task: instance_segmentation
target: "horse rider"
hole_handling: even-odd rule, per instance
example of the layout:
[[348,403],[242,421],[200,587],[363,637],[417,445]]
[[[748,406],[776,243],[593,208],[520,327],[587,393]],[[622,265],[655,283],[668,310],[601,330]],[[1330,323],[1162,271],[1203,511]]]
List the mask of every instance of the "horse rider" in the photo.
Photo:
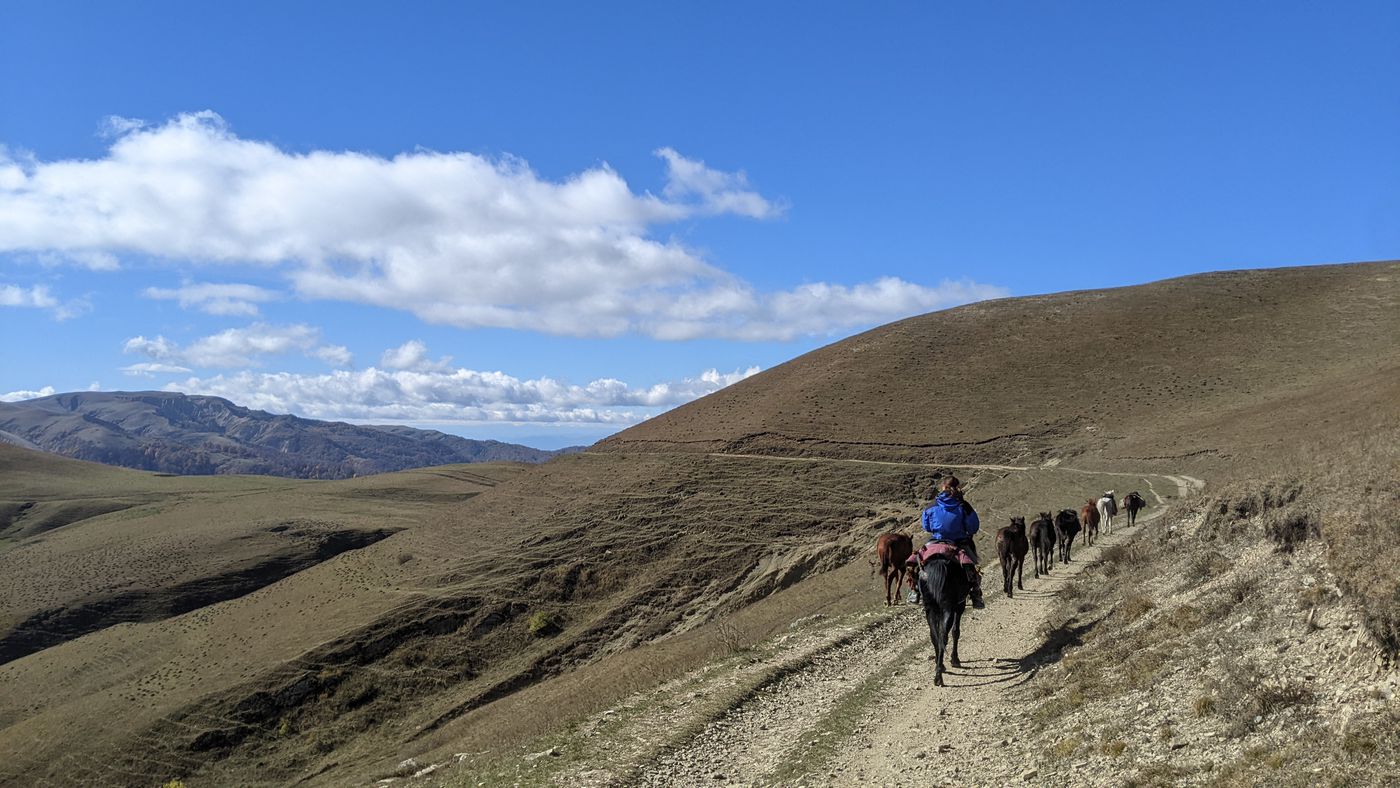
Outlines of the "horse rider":
[[966,571],[973,608],[982,610],[985,606],[982,593],[980,573],[977,569],[978,559],[974,538],[980,526],[978,515],[970,504],[965,501],[959,479],[950,475],[941,480],[940,491],[932,505],[923,511],[922,518],[923,529],[930,534],[929,542],[938,541],[951,543],[966,552],[972,560]]

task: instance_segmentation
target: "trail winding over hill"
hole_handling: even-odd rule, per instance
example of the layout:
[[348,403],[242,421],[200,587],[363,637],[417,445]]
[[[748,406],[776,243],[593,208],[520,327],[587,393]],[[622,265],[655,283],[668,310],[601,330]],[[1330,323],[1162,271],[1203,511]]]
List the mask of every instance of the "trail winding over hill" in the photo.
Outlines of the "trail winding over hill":
[[[637,780],[646,785],[668,786],[732,780],[759,784],[800,779],[821,784],[920,784],[949,781],[964,784],[1007,784],[1034,777],[1034,770],[996,757],[1004,741],[1014,738],[1019,710],[1007,690],[1025,682],[1066,643],[1044,643],[1039,632],[1058,588],[1109,547],[1129,539],[1163,513],[1162,497],[1152,490],[1159,506],[1141,516],[1135,528],[1120,527],[1091,547],[1079,547],[1071,565],[1056,564],[1050,577],[1027,579],[1027,588],[1008,600],[1001,591],[995,562],[987,568],[985,583],[988,606],[984,611],[968,611],[961,648],[964,668],[948,671],[946,688],[932,688],[926,654],[931,650],[920,610],[910,604],[855,628],[830,630],[828,643],[805,648],[779,670],[780,677],[766,684],[640,769]],[[1160,475],[1182,496],[1204,485],[1193,477]]]

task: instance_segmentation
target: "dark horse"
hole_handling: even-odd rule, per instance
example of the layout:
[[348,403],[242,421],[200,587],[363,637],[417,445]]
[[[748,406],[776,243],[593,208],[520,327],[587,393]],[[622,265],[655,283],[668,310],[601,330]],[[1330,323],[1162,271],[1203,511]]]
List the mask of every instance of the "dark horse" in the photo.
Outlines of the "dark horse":
[[951,666],[961,668],[958,652],[961,619],[965,609],[968,586],[965,572],[953,551],[944,554],[933,555],[921,564],[918,574],[918,584],[936,660],[934,686],[943,686],[944,656],[951,635]]
[[1056,533],[1053,517],[1050,512],[1043,512],[1031,523],[1029,539],[1033,555],[1033,576],[1037,578],[1042,574],[1049,574],[1054,560],[1054,549],[1056,542]]
[[1073,540],[1080,529],[1080,524],[1078,516],[1072,509],[1063,509],[1058,514],[1055,521],[1056,536],[1059,544],[1060,557],[1061,563],[1069,563],[1071,559],[1071,548]]
[[1022,579],[1024,559],[1029,548],[1027,539],[1025,521],[1023,517],[1012,517],[1008,526],[999,529],[996,538],[996,546],[1003,575],[1004,591],[1009,599],[1013,594],[1013,578],[1017,588],[1024,590]]
[[1146,502],[1143,498],[1136,490],[1123,498],[1123,507],[1127,513],[1128,523],[1129,527],[1134,525],[1138,511],[1146,506]]

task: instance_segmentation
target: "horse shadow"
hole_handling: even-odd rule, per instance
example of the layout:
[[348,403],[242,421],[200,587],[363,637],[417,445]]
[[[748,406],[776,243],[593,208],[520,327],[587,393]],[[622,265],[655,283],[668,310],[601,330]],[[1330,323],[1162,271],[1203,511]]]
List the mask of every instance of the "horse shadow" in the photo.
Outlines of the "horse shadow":
[[1004,684],[1010,687],[1020,686],[1032,679],[1041,670],[1059,661],[1066,649],[1081,645],[1085,637],[1105,619],[1101,617],[1076,625],[1065,624],[1050,632],[1042,643],[1031,652],[1019,658],[988,657],[964,660],[961,668],[946,671],[948,675],[971,680],[957,682],[960,687],[974,687]]

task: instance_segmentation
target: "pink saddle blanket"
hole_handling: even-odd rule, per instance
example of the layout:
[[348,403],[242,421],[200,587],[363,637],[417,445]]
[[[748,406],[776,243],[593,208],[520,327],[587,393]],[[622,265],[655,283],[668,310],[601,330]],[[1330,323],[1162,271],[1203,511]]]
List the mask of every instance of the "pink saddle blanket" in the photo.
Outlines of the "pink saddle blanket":
[[970,566],[974,564],[969,554],[965,551],[952,544],[940,542],[930,542],[909,557],[908,562],[916,565],[927,561],[936,556],[956,557],[962,564]]

